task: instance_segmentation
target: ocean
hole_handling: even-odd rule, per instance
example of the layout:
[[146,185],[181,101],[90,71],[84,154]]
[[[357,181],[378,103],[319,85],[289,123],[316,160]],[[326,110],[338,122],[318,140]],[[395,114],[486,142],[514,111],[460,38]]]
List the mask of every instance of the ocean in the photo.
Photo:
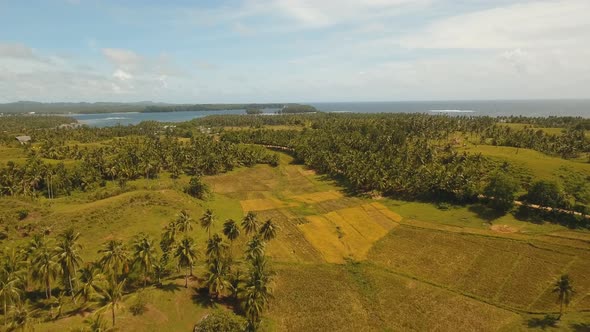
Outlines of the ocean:
[[[315,106],[319,111],[326,112],[384,113],[418,113],[464,115],[503,116],[578,116],[590,118],[590,99],[588,100],[532,100],[480,101],[411,101],[389,102],[342,102],[304,103]],[[136,124],[142,121],[152,120],[166,122],[180,122],[215,114],[245,114],[245,110],[222,110],[217,111],[165,112],[143,113],[115,113],[93,114],[75,114],[70,116],[87,125],[97,127]],[[267,113],[273,113],[277,110],[263,110]]]

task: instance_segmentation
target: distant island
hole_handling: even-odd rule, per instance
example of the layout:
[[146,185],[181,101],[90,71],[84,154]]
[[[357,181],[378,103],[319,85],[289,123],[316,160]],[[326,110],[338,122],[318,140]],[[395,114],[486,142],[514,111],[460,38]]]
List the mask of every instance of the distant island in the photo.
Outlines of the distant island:
[[313,106],[290,103],[245,103],[241,104],[237,103],[233,104],[179,104],[157,103],[147,101],[143,102],[129,103],[103,102],[89,103],[85,102],[79,103],[68,103],[64,102],[52,103],[45,103],[29,101],[19,101],[19,102],[0,104],[0,113],[31,113],[54,114],[85,114],[108,113],[123,113],[136,112],[141,113],[164,112],[208,111],[235,110],[243,109],[248,110],[276,109],[278,113],[295,113],[318,112]]

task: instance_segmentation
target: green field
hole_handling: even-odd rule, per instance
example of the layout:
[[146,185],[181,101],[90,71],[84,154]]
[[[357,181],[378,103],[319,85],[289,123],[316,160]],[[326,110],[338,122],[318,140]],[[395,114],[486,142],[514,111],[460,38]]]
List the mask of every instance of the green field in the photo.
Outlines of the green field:
[[[53,234],[72,226],[82,233],[83,257],[91,261],[98,257],[97,251],[107,239],[128,240],[142,231],[158,239],[164,226],[184,208],[196,219],[208,208],[215,210],[218,220],[211,231],[220,232],[222,221],[228,218],[239,220],[248,211],[256,211],[261,220],[272,219],[280,228],[277,237],[266,248],[276,274],[272,286],[275,295],[263,320],[263,329],[270,331],[418,331],[431,330],[446,331],[585,330],[590,321],[590,233],[568,229],[555,224],[535,224],[519,221],[509,214],[492,220],[482,219],[477,207],[452,207],[442,210],[431,204],[349,196],[335,183],[302,166],[294,164],[288,155],[282,153],[279,167],[260,165],[250,168],[240,168],[228,173],[203,178],[213,191],[212,197],[205,201],[195,199],[181,192],[189,178],[170,179],[165,173],[159,179],[130,181],[123,190],[113,183],[94,191],[51,200],[6,198],[0,199],[4,221],[14,226],[7,231],[12,244],[25,243],[35,231],[48,230]],[[232,310],[231,305],[223,302],[211,306],[199,290],[203,285],[204,265],[198,265],[188,290],[184,288],[182,274],[174,273],[165,279],[163,288],[149,287],[144,291],[148,300],[147,311],[139,316],[131,315],[129,308],[137,294],[126,294],[122,305],[118,310],[117,325],[121,331],[188,330],[205,315],[216,310]],[[587,165],[541,156],[531,151],[483,146],[467,147],[471,151],[519,161],[534,174],[551,179],[564,163],[582,172],[590,171]],[[572,277],[576,293],[561,322],[551,321],[559,309],[551,289],[554,279],[566,272]],[[61,320],[33,324],[36,331],[61,331],[79,328],[89,313],[80,313],[69,303]],[[202,256],[207,233],[198,227],[192,232]],[[23,208],[30,212],[26,219],[16,222],[16,215]],[[235,243],[234,252],[244,250],[244,238]]]

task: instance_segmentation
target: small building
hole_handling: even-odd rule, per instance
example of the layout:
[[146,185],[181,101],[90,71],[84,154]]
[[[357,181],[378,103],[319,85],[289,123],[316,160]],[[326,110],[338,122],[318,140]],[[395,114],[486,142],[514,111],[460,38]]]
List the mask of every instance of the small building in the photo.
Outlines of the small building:
[[17,136],[16,138],[20,143],[22,145],[30,143],[31,139],[31,137],[29,136]]

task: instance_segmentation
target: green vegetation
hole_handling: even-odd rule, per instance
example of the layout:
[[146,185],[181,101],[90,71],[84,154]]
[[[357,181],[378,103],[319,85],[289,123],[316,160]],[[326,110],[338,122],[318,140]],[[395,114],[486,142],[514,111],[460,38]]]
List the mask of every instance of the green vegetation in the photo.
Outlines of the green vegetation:
[[[359,115],[307,114],[299,115],[206,117],[165,129],[161,124],[149,122],[130,127],[55,129],[26,129],[33,139],[29,146],[13,142],[14,126],[2,135],[0,178],[0,217],[3,249],[0,264],[1,323],[9,329],[32,328],[43,331],[92,329],[214,331],[388,330],[579,331],[588,328],[590,304],[590,234],[583,216],[572,213],[588,207],[590,165],[583,158],[586,146],[574,157],[520,147],[495,146],[482,135],[497,123],[491,119],[416,115]],[[520,206],[514,200],[564,209],[552,211]],[[580,126],[579,120],[558,120],[570,127]],[[212,134],[201,134],[200,126],[212,126]],[[536,216],[522,217],[524,208]],[[549,122],[534,125],[553,128]]]

